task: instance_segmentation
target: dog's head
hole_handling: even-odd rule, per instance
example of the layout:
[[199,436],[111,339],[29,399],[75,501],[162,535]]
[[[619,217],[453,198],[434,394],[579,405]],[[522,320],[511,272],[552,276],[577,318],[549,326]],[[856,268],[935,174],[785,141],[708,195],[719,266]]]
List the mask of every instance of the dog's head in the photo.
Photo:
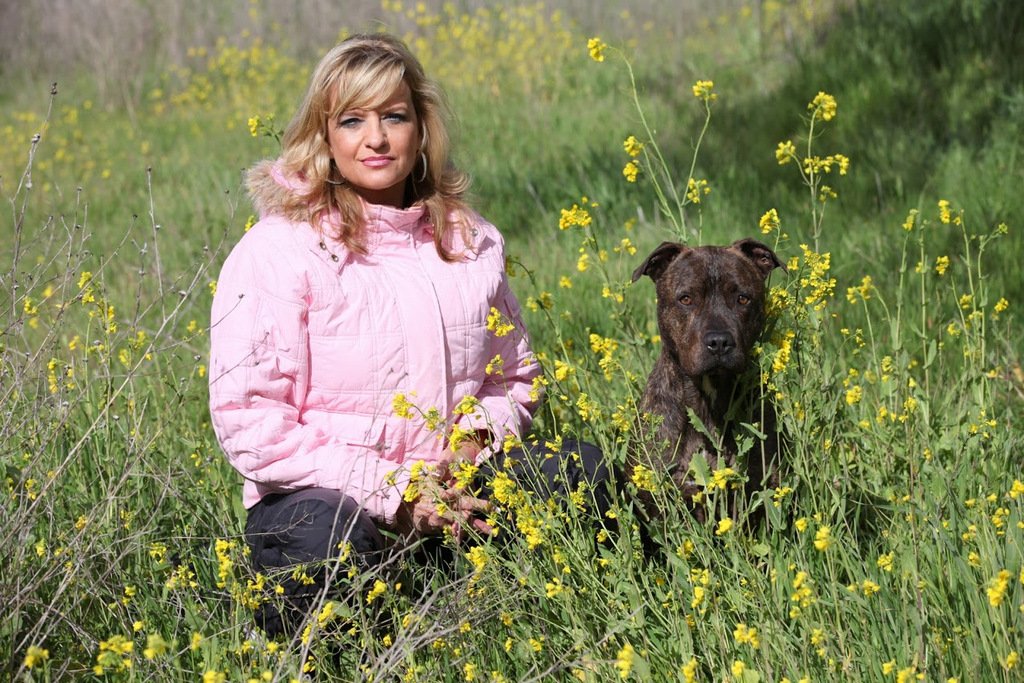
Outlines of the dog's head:
[[655,249],[633,273],[632,280],[648,275],[656,284],[658,326],[666,351],[675,358],[684,374],[692,377],[742,371],[747,365],[750,350],[762,331],[764,324],[765,281],[773,269],[784,267],[772,250],[764,244],[749,238],[740,240],[727,247],[716,246],[688,247],[679,243],[665,242]]

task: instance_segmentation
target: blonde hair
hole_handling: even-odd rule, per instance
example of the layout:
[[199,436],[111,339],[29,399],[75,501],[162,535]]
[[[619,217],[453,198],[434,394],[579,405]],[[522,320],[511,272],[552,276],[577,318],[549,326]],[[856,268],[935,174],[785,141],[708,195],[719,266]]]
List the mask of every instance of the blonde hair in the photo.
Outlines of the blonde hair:
[[285,173],[303,178],[309,189],[306,194],[294,194],[293,212],[304,205],[308,208],[310,223],[323,231],[327,215],[337,212],[341,219],[335,237],[353,251],[365,254],[364,234],[365,221],[359,196],[351,186],[341,181],[330,154],[327,138],[328,124],[344,111],[354,108],[372,108],[388,100],[404,80],[410,91],[420,131],[422,155],[406,182],[406,195],[412,203],[424,203],[434,228],[434,244],[442,260],[453,261],[456,257],[444,245],[456,219],[463,231],[467,230],[466,221],[457,219],[469,210],[462,199],[469,186],[469,177],[450,162],[450,140],[446,123],[448,112],[442,90],[426,76],[422,66],[401,40],[387,34],[355,34],[330,50],[314,69],[307,91],[282,140],[282,162]]

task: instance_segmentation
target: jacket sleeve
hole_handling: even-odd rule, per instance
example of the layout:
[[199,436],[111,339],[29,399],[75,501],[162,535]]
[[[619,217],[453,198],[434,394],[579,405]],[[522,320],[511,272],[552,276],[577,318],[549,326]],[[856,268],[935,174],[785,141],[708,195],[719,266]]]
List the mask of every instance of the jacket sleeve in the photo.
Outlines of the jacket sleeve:
[[[540,399],[541,385],[534,386],[534,379],[541,374],[541,368],[531,349],[526,329],[522,319],[521,308],[509,285],[507,273],[503,269],[501,282],[490,308],[498,313],[488,326],[488,358],[491,371],[486,374],[476,397],[480,403],[477,408],[460,419],[458,423],[462,429],[485,430],[491,433],[495,447],[499,449],[506,435],[511,433],[520,438],[532,424],[532,414]],[[495,228],[489,227],[496,235],[500,249],[501,261],[504,265],[504,245]]]
[[219,277],[211,314],[210,406],[213,425],[221,446],[232,466],[246,479],[255,483],[262,492],[285,492],[310,487],[338,489],[361,503],[371,516],[392,524],[409,477],[404,467],[301,422],[302,407],[308,387],[310,370],[307,321],[308,277],[301,266],[302,256],[276,245],[260,244],[256,225],[227,258]]

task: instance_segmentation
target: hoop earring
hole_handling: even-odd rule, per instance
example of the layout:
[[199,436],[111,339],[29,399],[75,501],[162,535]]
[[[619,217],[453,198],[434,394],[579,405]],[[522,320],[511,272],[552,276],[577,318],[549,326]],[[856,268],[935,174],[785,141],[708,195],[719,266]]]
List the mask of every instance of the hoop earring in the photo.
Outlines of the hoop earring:
[[[340,181],[333,180],[329,177],[325,178],[325,182],[330,185],[339,186],[344,185],[346,182],[344,176],[342,176]],[[332,159],[330,166],[329,174],[338,168],[336,166]],[[339,170],[339,176],[341,175]]]
[[424,152],[420,152],[420,159],[423,166],[423,170],[421,176],[417,180],[418,183],[422,183],[426,180],[428,172],[428,165],[426,156]]

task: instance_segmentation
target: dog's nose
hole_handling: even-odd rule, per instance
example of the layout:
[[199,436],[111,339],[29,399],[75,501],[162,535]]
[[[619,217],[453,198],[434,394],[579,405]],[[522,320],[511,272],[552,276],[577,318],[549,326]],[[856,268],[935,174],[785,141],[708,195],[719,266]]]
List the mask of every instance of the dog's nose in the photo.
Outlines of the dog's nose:
[[717,356],[726,354],[736,346],[732,336],[725,332],[709,332],[704,337],[704,344],[710,353]]

